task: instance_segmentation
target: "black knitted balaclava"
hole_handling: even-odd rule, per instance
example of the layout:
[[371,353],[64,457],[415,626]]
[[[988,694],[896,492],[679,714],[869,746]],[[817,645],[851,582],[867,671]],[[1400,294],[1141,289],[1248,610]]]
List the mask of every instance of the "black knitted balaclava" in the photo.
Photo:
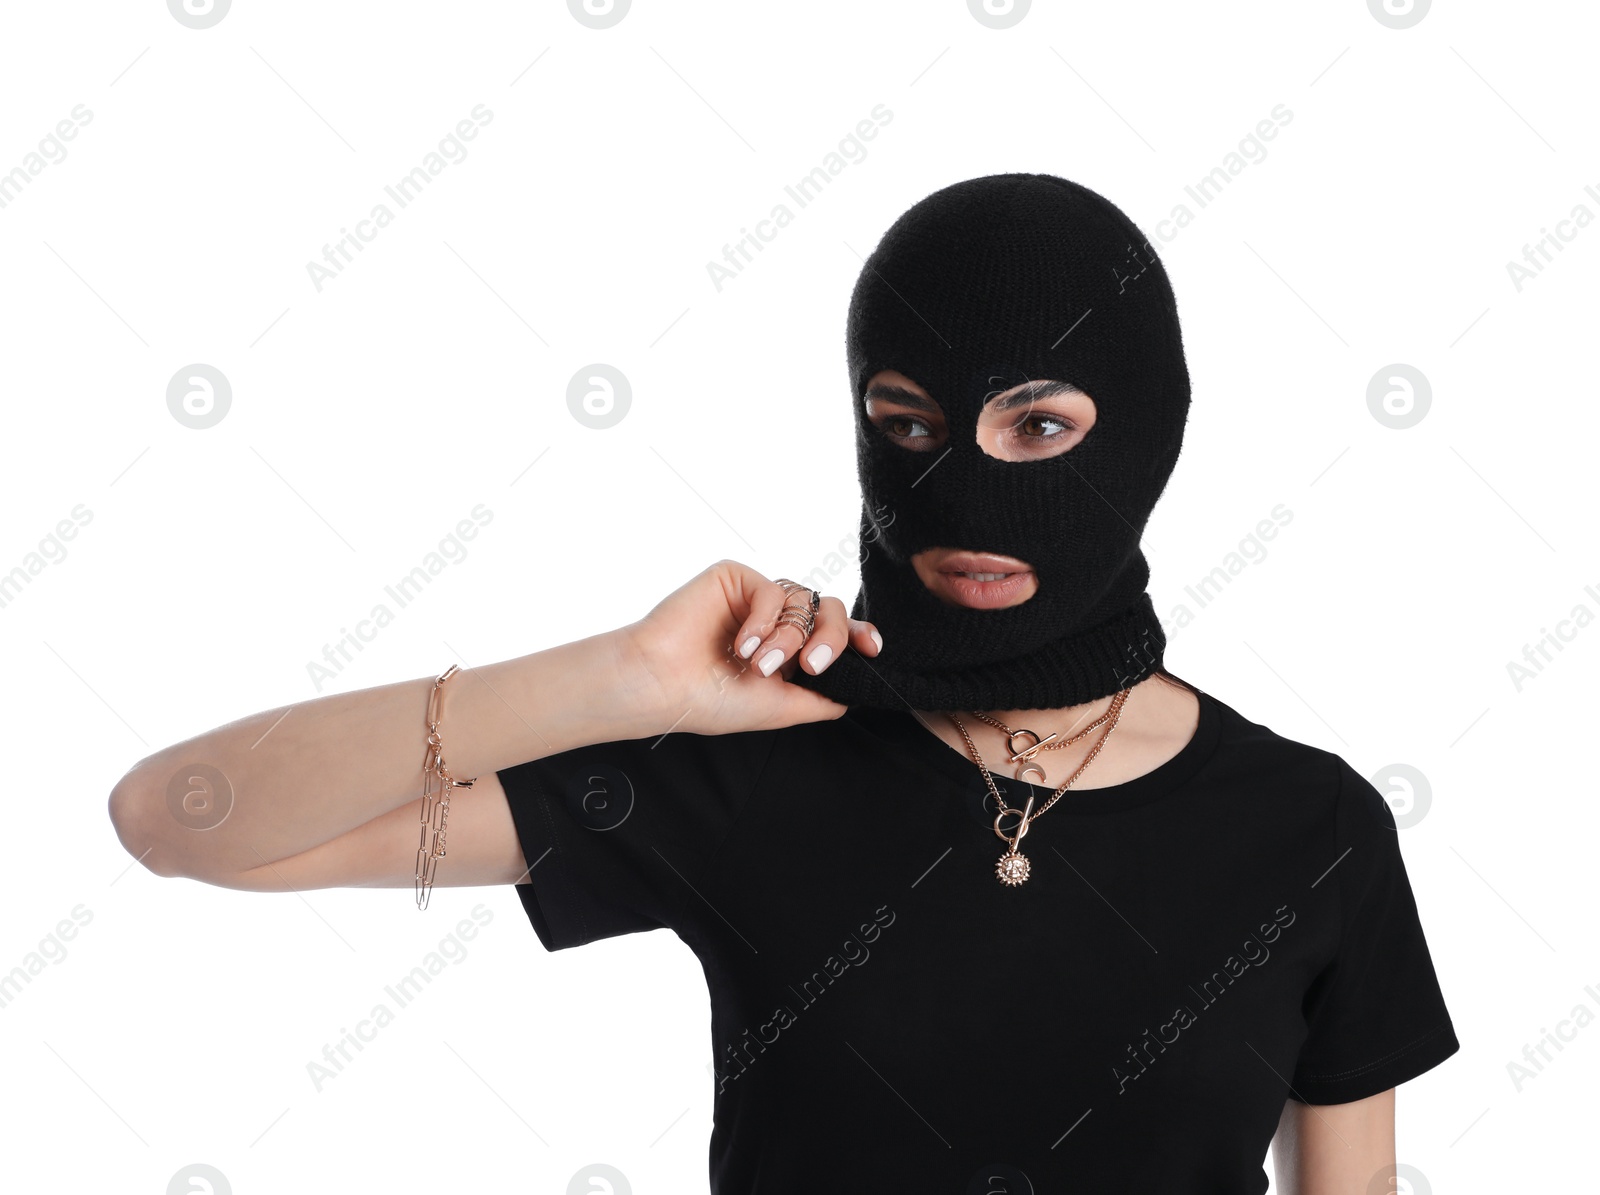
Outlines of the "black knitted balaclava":
[[[957,182],[924,198],[896,220],[866,262],[849,301],[847,347],[861,489],[861,586],[851,616],[876,623],[885,641],[876,659],[848,649],[818,678],[796,669],[789,679],[845,704],[898,709],[1045,709],[1089,702],[1129,686],[1161,667],[1165,638],[1146,589],[1149,575],[1139,538],[1179,454],[1191,394],[1174,297],[1165,270],[1139,228],[1111,202],[1079,184],[1048,174],[1009,173]],[[1035,379],[1072,382],[1095,402],[1096,421],[1080,444],[1051,458],[1009,462],[985,454],[975,435],[986,399]],[[1038,589],[1030,599],[1005,609],[981,610],[947,604],[926,588],[909,561],[929,546],[994,552],[1017,557],[1034,567]],[[913,451],[893,442],[868,419],[863,398],[870,378],[885,368],[904,373],[940,405],[948,438],[936,451]]]

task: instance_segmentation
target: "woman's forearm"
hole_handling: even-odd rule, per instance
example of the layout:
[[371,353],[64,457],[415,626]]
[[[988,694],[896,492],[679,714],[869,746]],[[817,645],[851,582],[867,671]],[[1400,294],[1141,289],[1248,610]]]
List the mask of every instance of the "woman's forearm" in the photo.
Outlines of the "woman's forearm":
[[[203,879],[225,877],[304,851],[417,799],[421,790],[426,708],[435,677],[430,676],[316,699],[251,715],[156,752],[137,763],[113,788],[109,810],[123,844],[154,873]],[[443,687],[440,730],[445,763],[456,778],[469,778],[582,745],[648,735],[664,729],[648,676],[642,680],[630,666],[624,631],[613,631],[455,674]]]

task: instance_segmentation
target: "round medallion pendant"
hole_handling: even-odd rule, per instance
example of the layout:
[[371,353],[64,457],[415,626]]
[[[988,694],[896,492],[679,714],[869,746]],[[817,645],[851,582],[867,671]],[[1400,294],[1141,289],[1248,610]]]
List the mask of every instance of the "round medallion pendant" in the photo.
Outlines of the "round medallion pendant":
[[996,874],[1000,881],[1009,886],[1019,886],[1029,877],[1030,865],[1026,856],[1013,851],[1002,854],[996,865]]

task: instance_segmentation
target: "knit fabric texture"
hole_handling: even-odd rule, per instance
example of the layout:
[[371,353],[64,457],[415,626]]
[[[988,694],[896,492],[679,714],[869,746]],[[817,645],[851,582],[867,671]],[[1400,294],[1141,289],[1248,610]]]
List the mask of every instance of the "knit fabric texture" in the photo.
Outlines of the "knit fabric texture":
[[[1180,452],[1191,394],[1175,301],[1167,273],[1144,235],[1119,208],[1086,187],[1050,174],[1008,173],[961,181],[925,197],[897,219],[868,258],[851,293],[845,343],[863,504],[860,523],[861,586],[850,612],[879,626],[885,645],[876,659],[848,649],[818,678],[796,669],[790,680],[846,704],[906,709],[1042,709],[1084,703],[1126,688],[1161,667],[1165,638],[1146,589],[1150,573],[1139,540]],[[978,422],[988,400],[1025,382],[1071,382],[1095,403],[1096,420],[1080,444],[1055,456],[1019,461],[990,456],[977,441]],[[927,589],[911,565],[913,555],[931,546],[1001,553],[1030,563],[1039,582],[1035,595],[1012,608],[981,610],[948,603]],[[948,435],[937,451],[916,451],[892,440],[868,418],[864,396],[873,377],[885,369],[908,376],[940,406]]]

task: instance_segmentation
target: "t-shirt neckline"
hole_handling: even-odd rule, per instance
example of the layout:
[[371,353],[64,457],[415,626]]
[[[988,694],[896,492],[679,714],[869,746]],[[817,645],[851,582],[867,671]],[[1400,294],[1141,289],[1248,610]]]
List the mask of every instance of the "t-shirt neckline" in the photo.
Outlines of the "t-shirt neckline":
[[[1173,756],[1145,774],[1114,785],[1076,791],[1070,787],[1051,812],[1096,813],[1142,805],[1168,794],[1181,785],[1213,754],[1219,740],[1221,719],[1215,698],[1197,688],[1198,726],[1188,742]],[[932,732],[910,709],[886,710],[859,708],[852,710],[869,730],[890,744],[901,757],[943,777],[966,790],[972,785],[983,786],[982,774],[968,754],[958,752]],[[985,758],[985,764],[1012,795],[1008,803],[1015,805],[1032,794],[1040,804],[1047,800],[1061,781],[1042,786],[995,771],[994,762]]]

